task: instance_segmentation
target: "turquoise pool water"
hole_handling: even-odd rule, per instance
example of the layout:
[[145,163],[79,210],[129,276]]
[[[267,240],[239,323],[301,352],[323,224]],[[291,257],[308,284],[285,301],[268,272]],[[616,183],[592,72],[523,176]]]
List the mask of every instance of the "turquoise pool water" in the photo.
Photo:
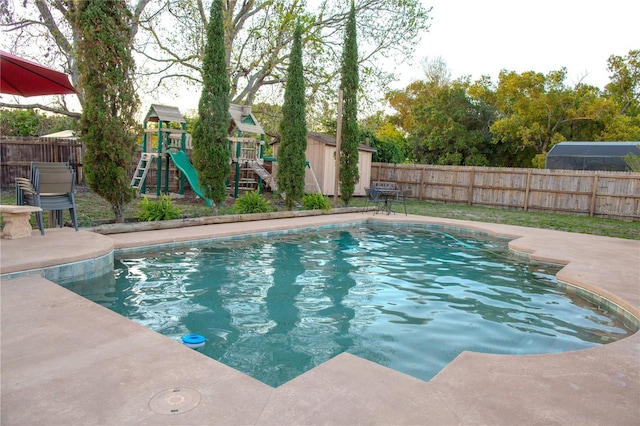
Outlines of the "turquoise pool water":
[[323,230],[242,240],[219,240],[182,249],[167,249],[116,256],[114,273],[95,281],[70,283],[66,287],[158,332],[177,340],[189,333],[203,334],[208,341],[199,351],[275,387],[345,351],[427,381],[464,350],[503,354],[522,354],[560,352],[591,347],[617,340],[631,334],[622,324],[580,298],[569,296],[554,288],[556,267],[532,264],[510,256],[505,242],[467,234],[452,234],[424,229],[373,227],[337,230]]

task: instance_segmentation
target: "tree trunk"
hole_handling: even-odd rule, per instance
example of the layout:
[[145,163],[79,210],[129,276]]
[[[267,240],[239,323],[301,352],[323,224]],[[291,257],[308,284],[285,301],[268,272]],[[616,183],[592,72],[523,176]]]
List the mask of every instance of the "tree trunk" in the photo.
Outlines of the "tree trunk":
[[115,215],[115,219],[116,223],[125,223],[125,219],[124,206],[123,204],[114,204],[113,207],[113,211]]

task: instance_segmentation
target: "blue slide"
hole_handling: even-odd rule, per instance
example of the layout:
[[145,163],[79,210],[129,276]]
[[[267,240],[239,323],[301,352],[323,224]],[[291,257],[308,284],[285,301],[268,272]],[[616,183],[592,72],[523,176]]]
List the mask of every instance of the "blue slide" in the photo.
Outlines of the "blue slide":
[[168,150],[169,155],[176,166],[186,177],[191,187],[198,196],[204,200],[207,206],[212,207],[212,200],[205,198],[204,194],[199,184],[199,181],[196,170],[190,162],[184,151],[173,152]]

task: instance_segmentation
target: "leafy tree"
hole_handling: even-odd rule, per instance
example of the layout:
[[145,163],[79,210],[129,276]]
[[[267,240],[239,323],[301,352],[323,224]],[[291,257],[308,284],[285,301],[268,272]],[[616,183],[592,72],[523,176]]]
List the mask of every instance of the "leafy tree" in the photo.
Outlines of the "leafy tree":
[[40,117],[34,110],[2,110],[0,113],[0,134],[7,136],[18,136],[22,137],[33,136],[37,136],[40,128]]
[[497,102],[496,87],[488,76],[484,76],[471,84],[467,90],[468,95],[473,105],[481,111],[481,115],[484,116],[481,128],[487,143],[485,151],[488,159],[488,165],[498,167],[527,167],[531,164],[531,160],[535,155],[535,151],[530,147],[519,146],[511,143],[513,141],[507,140],[496,140],[493,136],[491,129],[492,124],[498,119],[503,118],[500,114],[496,106]]
[[263,129],[265,133],[265,145],[263,153],[265,157],[269,157],[273,156],[273,149],[271,143],[274,139],[279,138],[278,130],[279,124],[282,119],[282,106],[263,102],[252,104],[252,112],[255,116]]
[[624,57],[613,55],[608,59],[608,68],[611,73],[611,82],[605,87],[605,98],[609,103],[608,113],[603,118],[603,129],[598,139],[614,141],[631,141],[640,140],[640,50],[632,50]]
[[412,158],[412,154],[406,138],[402,132],[390,123],[386,123],[375,132],[371,145],[378,151],[373,155],[374,161],[393,163],[403,163]]
[[74,128],[77,127],[77,121],[69,117],[60,115],[49,115],[40,114],[31,109],[29,110],[0,110],[0,134],[6,136],[19,136],[23,137],[34,136],[40,136],[46,134]]
[[606,126],[606,121],[611,114],[615,114],[612,102],[603,97],[601,90],[594,86],[579,83],[572,87],[567,87],[567,97],[560,102],[567,102],[567,107],[566,111],[567,120],[558,126],[559,130],[568,141],[593,141],[602,139],[599,135]]
[[456,83],[433,89],[430,104],[417,111],[416,120],[420,125],[418,131],[411,137],[414,141],[415,156],[436,164],[463,165],[488,165],[489,161],[485,152],[488,145],[486,135],[483,131],[485,122],[480,112],[467,96],[465,84]]
[[200,118],[194,125],[193,138],[193,155],[194,165],[197,171],[200,184],[204,191],[206,197],[212,199],[214,211],[217,216],[219,205],[223,203],[226,197],[226,180],[230,173],[228,139],[228,129],[231,118],[229,114],[229,83],[226,66],[224,38],[225,31],[223,16],[222,0],[214,0],[210,9],[210,18],[207,30],[207,40],[203,64],[204,83],[198,109]]
[[305,88],[302,57],[302,27],[298,24],[294,33],[286,84],[282,113],[283,117],[279,127],[281,138],[280,146],[278,152],[278,171],[276,177],[279,190],[284,193],[286,209],[293,209],[295,201],[300,201],[304,195],[305,185],[305,169],[307,138]]
[[343,90],[342,129],[340,165],[340,172],[339,176],[341,197],[345,205],[349,204],[355,189],[355,185],[359,180],[358,162],[359,158],[358,146],[359,142],[359,136],[357,116],[358,110],[357,102],[359,82],[357,41],[355,7],[352,0],[349,16],[346,27],[341,68],[341,90]]
[[403,91],[392,92],[386,96],[392,106],[398,113],[393,121],[407,132],[409,144],[413,149],[413,154],[417,162],[449,165],[491,165],[491,154],[489,126],[495,116],[494,109],[479,100],[472,99],[468,94],[469,84],[468,80],[459,80],[452,82],[441,79],[427,81],[418,81],[411,84]]
[[[499,112],[499,118],[491,127],[496,154],[508,160],[502,164],[492,161],[493,165],[528,167],[532,165],[543,167],[546,153],[558,141],[636,140],[640,139],[640,117],[635,106],[633,85],[637,88],[639,83],[634,83],[633,57],[630,53],[628,58],[611,57],[609,62],[616,65],[610,68],[614,74],[604,95],[598,88],[580,83],[571,88],[564,83],[566,73],[564,69],[544,75],[533,71],[520,74],[503,71],[496,90],[487,76],[470,86],[469,92],[473,99],[481,100],[490,105],[495,105]],[[629,115],[621,113],[630,111]],[[637,79],[640,73],[635,73]]]
[[575,126],[581,123],[597,120],[598,109],[593,107],[593,91],[598,89],[580,85],[585,90],[578,90],[565,86],[566,70],[562,69],[545,74],[529,71],[521,74],[504,71],[500,73],[496,96],[496,105],[502,117],[491,126],[495,143],[506,143],[522,149],[531,148],[536,154],[532,161],[533,166],[544,167],[546,154],[552,146],[559,142],[573,138],[572,132]]
[[252,113],[255,115],[263,129],[268,140],[273,139],[278,133],[278,128],[279,124],[282,119],[282,106],[263,102],[259,103],[253,104],[252,109]]
[[[625,161],[631,170],[632,171],[636,172],[640,172],[640,156],[637,155],[633,153],[628,153],[624,158]],[[638,148],[640,148],[640,144],[637,144]]]
[[367,143],[376,150],[372,154],[372,161],[376,162],[395,163],[401,163],[410,160],[410,151],[403,131],[402,131],[391,122],[391,118],[382,111],[378,111],[358,121],[358,126],[360,134],[359,140]]
[[321,102],[322,106],[316,106],[317,111],[308,123],[312,131],[332,135],[337,135],[337,124],[338,122],[336,112],[336,105],[335,98],[329,100],[324,100]]
[[620,114],[612,114],[604,118],[604,127],[601,133],[599,134],[598,139],[605,141],[636,141],[640,140],[640,114],[634,117]]
[[78,47],[82,54],[79,58],[78,65],[80,76],[80,85],[84,91],[85,103],[80,125],[82,138],[86,151],[83,160],[89,187],[97,194],[110,203],[118,223],[124,222],[124,206],[134,198],[134,191],[130,186],[130,167],[136,144],[136,135],[133,130],[136,124],[134,119],[139,103],[133,83],[134,63],[131,53],[132,37],[129,25],[130,15],[124,0],[82,0],[77,3],[76,20],[79,31]]
[[609,97],[614,99],[619,108],[620,114],[632,116],[637,116],[640,112],[640,50],[631,50],[626,57],[622,57],[615,55],[610,56],[608,60],[608,68],[611,73],[611,82],[606,86],[606,90]]

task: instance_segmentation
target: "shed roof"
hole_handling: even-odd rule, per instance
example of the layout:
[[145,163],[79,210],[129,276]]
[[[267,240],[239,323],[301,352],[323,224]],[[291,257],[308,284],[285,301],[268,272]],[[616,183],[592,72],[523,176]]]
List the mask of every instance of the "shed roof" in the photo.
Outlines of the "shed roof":
[[[329,135],[321,133],[313,132],[308,132],[308,138],[311,138],[330,146],[336,146],[336,137],[332,135]],[[359,144],[358,149],[361,151],[376,152],[376,149],[368,145],[363,144]]]
[[552,147],[547,156],[569,156],[592,157],[623,157],[631,152],[640,155],[640,142],[621,142],[613,141],[611,142],[561,142]]
[[44,135],[41,135],[40,138],[51,138],[68,139],[72,139],[76,140],[77,138],[74,130],[64,130],[62,131],[61,131]]
[[149,121],[154,122],[171,122],[186,123],[186,121],[182,115],[177,107],[168,106],[164,105],[152,104],[145,118],[145,122]]
[[265,133],[258,121],[251,111],[251,106],[245,105],[230,104],[229,110],[232,120],[233,127],[234,127],[244,133],[259,134],[261,135]]

